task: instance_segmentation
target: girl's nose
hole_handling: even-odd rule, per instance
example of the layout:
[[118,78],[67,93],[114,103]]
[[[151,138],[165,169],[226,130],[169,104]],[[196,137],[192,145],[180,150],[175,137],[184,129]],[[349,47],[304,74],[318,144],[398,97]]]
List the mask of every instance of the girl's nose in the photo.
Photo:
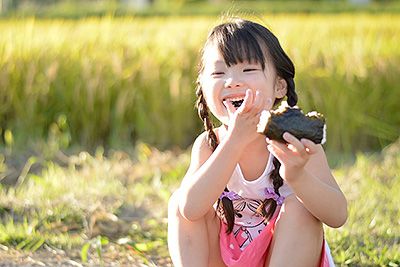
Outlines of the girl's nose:
[[243,86],[243,83],[240,78],[236,77],[228,77],[225,81],[225,87],[228,88],[237,88]]

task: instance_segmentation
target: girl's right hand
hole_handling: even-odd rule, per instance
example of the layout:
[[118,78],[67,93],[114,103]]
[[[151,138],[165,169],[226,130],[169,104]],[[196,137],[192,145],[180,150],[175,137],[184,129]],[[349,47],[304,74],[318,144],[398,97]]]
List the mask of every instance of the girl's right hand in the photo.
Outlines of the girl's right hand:
[[235,143],[240,144],[244,146],[251,142],[261,135],[257,133],[257,125],[259,122],[261,111],[266,108],[266,104],[271,105],[272,101],[271,99],[265,100],[265,98],[261,96],[260,92],[257,90],[255,96],[251,89],[247,89],[243,104],[237,109],[233,105],[230,101],[225,101],[224,103],[227,108],[230,120],[229,120],[227,137],[234,140]]

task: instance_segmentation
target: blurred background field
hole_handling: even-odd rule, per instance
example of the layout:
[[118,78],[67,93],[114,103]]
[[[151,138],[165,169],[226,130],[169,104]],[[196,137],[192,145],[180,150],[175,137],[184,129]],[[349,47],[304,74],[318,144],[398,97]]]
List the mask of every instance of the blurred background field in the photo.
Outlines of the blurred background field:
[[180,16],[217,15],[228,12],[235,11],[257,14],[274,13],[321,13],[325,14],[334,13],[383,13],[398,13],[400,10],[400,2],[395,0],[280,0],[241,0],[237,1],[221,0],[83,0],[1,0],[2,14],[3,17],[21,17],[32,16],[48,18],[80,18],[90,16],[103,16],[107,15],[120,16],[167,16],[176,15]]
[[337,266],[400,266],[400,214],[399,209],[400,137],[400,45],[400,10],[398,1],[329,1],[236,1],[155,1],[150,5],[140,7],[114,1],[2,1],[0,29],[0,255],[8,265],[97,265],[170,266],[166,245],[166,212],[168,197],[178,185],[188,166],[190,146],[202,126],[194,108],[194,91],[199,51],[209,29],[221,20],[221,16],[232,14],[256,20],[268,26],[277,36],[296,65],[296,85],[300,98],[299,105],[306,111],[317,110],[325,114],[328,125],[328,140],[325,147],[333,170],[349,201],[349,221],[339,230],[326,229]]
[[[93,147],[102,146],[106,147],[125,146],[139,140],[164,149],[172,146],[187,147],[200,130],[201,125],[193,108],[194,96],[194,83],[197,71],[198,53],[207,32],[219,19],[212,17],[179,17],[121,18],[106,17],[75,20],[7,19],[0,22],[0,51],[1,55],[0,84],[2,107],[0,111],[0,125],[5,145],[30,145],[26,142],[47,138],[57,139],[64,148],[76,144]],[[268,15],[252,18],[265,22],[277,35],[297,66],[296,82],[301,104],[306,111],[317,109],[327,116],[329,130],[327,150],[349,152],[380,149],[396,139],[399,134],[400,114],[398,110],[399,89],[400,51],[398,44],[400,29],[399,15],[337,14],[333,15]]]

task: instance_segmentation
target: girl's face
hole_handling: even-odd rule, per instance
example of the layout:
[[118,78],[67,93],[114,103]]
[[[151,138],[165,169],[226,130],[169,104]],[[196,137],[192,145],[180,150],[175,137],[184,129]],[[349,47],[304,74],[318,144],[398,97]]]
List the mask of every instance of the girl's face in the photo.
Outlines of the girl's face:
[[271,99],[271,101],[265,101],[265,110],[270,110],[276,98],[283,98],[286,94],[286,82],[281,78],[276,75],[275,69],[269,60],[266,60],[265,69],[263,70],[261,64],[252,62],[242,62],[231,66],[227,66],[217,46],[213,44],[209,44],[204,50],[203,59],[203,71],[200,75],[200,81],[204,97],[210,110],[216,118],[224,124],[228,126],[229,118],[229,114],[227,108],[224,104],[225,101],[230,101],[239,102],[244,99],[246,90],[248,89],[252,90],[254,96],[257,90],[264,99]]

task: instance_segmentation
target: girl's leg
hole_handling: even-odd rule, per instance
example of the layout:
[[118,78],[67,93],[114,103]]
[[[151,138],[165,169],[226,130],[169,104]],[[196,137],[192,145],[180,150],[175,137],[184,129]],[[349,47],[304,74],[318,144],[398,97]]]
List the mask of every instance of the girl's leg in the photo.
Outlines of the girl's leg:
[[224,266],[220,253],[219,242],[219,229],[220,225],[219,219],[215,214],[214,208],[210,210],[205,217],[196,221],[188,221],[180,214],[178,206],[178,198],[179,190],[177,190],[171,197],[169,201],[168,216],[168,246],[171,258],[175,267],[191,267]]
[[293,194],[285,200],[276,223],[273,239],[266,263],[266,267],[292,266],[301,267],[319,266],[318,265],[321,256],[323,237],[323,230],[322,223],[313,216]]

